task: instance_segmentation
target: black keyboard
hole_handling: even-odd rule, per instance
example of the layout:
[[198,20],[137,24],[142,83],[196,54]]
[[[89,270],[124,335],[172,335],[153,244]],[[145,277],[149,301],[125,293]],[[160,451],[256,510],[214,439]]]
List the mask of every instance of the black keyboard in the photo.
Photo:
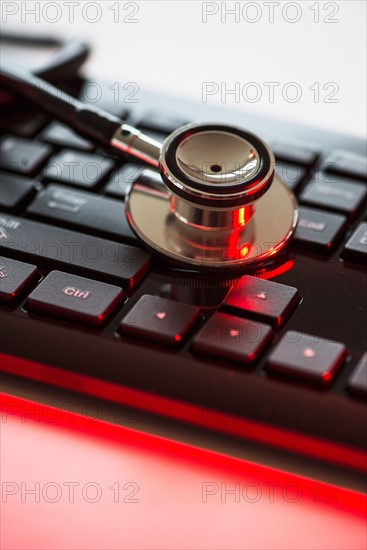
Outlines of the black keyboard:
[[[144,249],[124,218],[125,191],[143,169],[138,163],[110,156],[23,101],[1,107],[1,201],[0,232],[1,369],[7,373],[83,393],[240,438],[248,439],[357,470],[366,469],[367,382],[366,301],[367,224],[365,207],[367,194],[366,143],[359,139],[231,111],[144,94],[138,104],[114,105],[108,83],[104,88],[103,105],[162,141],[173,129],[189,121],[217,120],[238,124],[264,137],[271,144],[277,160],[277,172],[297,196],[301,213],[293,242],[274,261],[245,273],[230,276],[206,274],[170,267]],[[78,79],[70,86],[76,97],[86,83]]]

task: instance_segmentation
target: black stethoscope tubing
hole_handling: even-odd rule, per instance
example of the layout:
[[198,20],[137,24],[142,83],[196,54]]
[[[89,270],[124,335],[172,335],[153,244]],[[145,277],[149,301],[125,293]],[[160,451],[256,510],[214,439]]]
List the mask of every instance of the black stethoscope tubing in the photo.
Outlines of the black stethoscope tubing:
[[[52,84],[43,79],[39,75],[12,65],[2,61],[0,71],[0,87],[31,101],[49,114],[89,140],[103,147],[108,147],[115,132],[123,123],[119,118],[94,106],[86,104],[69,95]],[[67,48],[63,50],[63,54],[56,57],[51,65],[41,71],[42,74],[59,75],[67,65],[69,71],[73,63],[79,64],[80,59],[86,54],[83,47],[80,43],[78,48],[74,45],[70,46],[71,50]]]
[[90,53],[90,48],[86,43],[79,41],[74,41],[66,43],[57,38],[51,37],[36,37],[24,34],[21,35],[2,33],[0,41],[12,44],[30,46],[54,46],[60,48],[47,64],[34,71],[29,71],[8,63],[2,58],[0,70],[0,88],[8,91],[27,99],[36,104],[42,109],[80,134],[104,147],[109,146],[113,133],[121,126],[122,121],[116,117],[95,107],[83,103],[58,88],[52,84],[74,77]]
[[2,30],[1,37],[1,42],[8,44],[19,46],[36,47],[55,47],[59,49],[46,64],[32,71],[33,74],[51,83],[68,79],[69,78],[74,78],[78,71],[90,54],[90,46],[85,42],[74,40],[69,42],[65,42],[59,38],[47,36],[37,37],[31,34],[22,34],[3,32]]

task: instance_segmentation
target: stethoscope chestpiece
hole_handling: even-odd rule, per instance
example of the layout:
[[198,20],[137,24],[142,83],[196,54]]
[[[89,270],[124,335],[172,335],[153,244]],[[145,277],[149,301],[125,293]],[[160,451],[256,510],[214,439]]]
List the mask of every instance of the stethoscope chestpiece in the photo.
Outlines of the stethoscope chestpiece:
[[146,246],[171,262],[194,269],[204,270],[242,268],[263,262],[283,248],[293,234],[297,220],[297,205],[293,194],[275,174],[275,162],[273,154],[268,145],[256,135],[237,127],[220,124],[209,123],[187,125],[173,132],[162,145],[159,163],[160,173],[151,169],[144,170],[132,185],[126,197],[126,212],[130,225]]
[[[182,127],[170,135],[162,145],[154,139],[109,113],[69,97],[28,71],[1,64],[0,79],[2,87],[27,98],[87,139],[118,154],[129,155],[153,166],[155,170],[145,169],[133,183],[126,197],[126,215],[133,230],[146,246],[170,262],[198,270],[246,268],[268,260],[286,245],[295,230],[297,219],[297,205],[293,195],[276,174],[273,154],[265,142],[255,135],[238,127],[219,124],[193,124]],[[81,48],[76,62],[85,55],[85,49]],[[60,63],[55,62],[50,72],[59,68]]]
[[253,201],[265,193],[272,181],[274,173],[274,157],[267,145],[254,135],[239,128],[213,124],[201,125],[191,124],[177,130],[167,138],[163,145],[160,162],[162,176],[167,186],[172,192],[185,199],[204,206],[213,207],[219,200],[225,208],[239,206]]

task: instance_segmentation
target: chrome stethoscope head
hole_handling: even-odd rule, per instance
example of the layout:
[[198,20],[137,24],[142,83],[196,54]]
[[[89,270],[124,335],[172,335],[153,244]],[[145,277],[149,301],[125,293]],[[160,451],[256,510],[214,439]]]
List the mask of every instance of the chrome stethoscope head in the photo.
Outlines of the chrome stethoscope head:
[[186,200],[194,202],[198,205],[210,207],[217,205],[224,208],[229,207],[242,206],[251,202],[263,195],[272,182],[274,174],[274,157],[267,145],[254,135],[239,128],[215,124],[191,124],[177,130],[167,138],[163,144],[160,157],[160,167],[162,178],[171,192]]
[[[282,249],[293,234],[297,220],[297,206],[294,196],[275,174],[275,162],[272,151],[266,143],[254,134],[234,126],[210,123],[186,125],[171,134],[159,149],[157,166],[160,173],[146,168],[131,186],[125,200],[127,218],[132,228],[146,246],[172,262],[195,269],[208,270],[222,268],[229,269],[249,266],[265,261]],[[153,159],[152,150],[148,149]]]
[[0,71],[0,85],[27,98],[83,136],[102,147],[127,154],[139,159],[155,168],[143,170],[131,186],[126,198],[126,215],[133,230],[145,245],[165,259],[185,267],[202,270],[245,268],[265,261],[284,247],[294,232],[297,220],[297,203],[292,193],[275,173],[274,157],[268,145],[256,135],[237,127],[220,124],[191,124],[178,129],[165,140],[163,145],[112,115],[68,96],[29,72],[2,64]]

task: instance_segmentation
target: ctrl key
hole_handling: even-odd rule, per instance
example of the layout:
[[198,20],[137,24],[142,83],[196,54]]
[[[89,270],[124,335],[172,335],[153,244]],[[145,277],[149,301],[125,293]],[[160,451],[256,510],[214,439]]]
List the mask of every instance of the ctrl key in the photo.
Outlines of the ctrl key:
[[52,271],[30,295],[27,302],[27,306],[30,311],[45,313],[72,320],[81,322],[88,325],[98,326],[104,323],[117,304],[121,301],[124,295],[121,288],[86,278],[73,275],[58,271]]

